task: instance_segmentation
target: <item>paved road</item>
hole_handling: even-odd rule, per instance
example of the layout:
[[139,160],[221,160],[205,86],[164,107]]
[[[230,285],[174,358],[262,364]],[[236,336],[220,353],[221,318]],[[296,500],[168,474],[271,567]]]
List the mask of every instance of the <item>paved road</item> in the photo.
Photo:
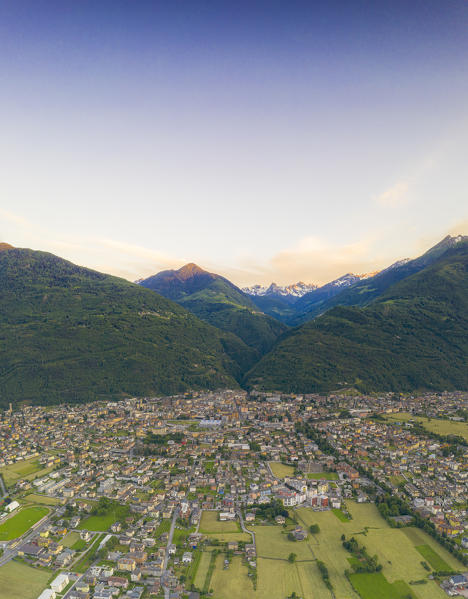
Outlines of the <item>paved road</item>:
[[242,531],[250,535],[252,539],[252,543],[256,546],[256,542],[255,533],[252,531],[248,530],[245,526],[241,509],[238,509],[238,514]]

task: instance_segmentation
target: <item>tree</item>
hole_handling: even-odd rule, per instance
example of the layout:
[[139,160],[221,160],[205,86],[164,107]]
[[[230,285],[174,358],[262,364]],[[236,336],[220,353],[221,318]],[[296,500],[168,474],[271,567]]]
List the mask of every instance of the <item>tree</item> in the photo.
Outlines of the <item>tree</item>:
[[310,524],[309,530],[311,534],[317,534],[320,532],[320,528],[318,524],[312,524],[311,526]]
[[296,560],[297,555],[295,553],[291,552],[288,557],[289,564],[290,563],[294,563]]

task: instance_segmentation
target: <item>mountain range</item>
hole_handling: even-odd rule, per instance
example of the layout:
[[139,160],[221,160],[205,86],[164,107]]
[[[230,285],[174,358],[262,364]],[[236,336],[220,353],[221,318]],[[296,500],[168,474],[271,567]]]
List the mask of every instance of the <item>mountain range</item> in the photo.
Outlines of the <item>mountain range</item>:
[[283,288],[272,285],[265,290],[241,290],[225,278],[190,263],[178,270],[163,271],[136,284],[75,265],[52,254],[0,244],[0,405],[22,401],[44,403],[174,393],[196,389],[241,386],[301,393],[352,386],[364,390],[468,389],[468,237],[447,237],[417,259],[400,261],[374,275],[346,275],[321,287],[299,284]]

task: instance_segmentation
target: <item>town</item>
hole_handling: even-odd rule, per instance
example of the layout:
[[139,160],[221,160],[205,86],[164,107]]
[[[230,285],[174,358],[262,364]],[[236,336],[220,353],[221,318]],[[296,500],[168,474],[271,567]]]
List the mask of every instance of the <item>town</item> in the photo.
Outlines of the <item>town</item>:
[[353,391],[324,395],[301,395],[223,390],[216,392],[195,392],[176,396],[57,406],[26,406],[0,414],[0,573],[10,581],[10,597],[32,599],[145,599],[149,597],[176,599],[210,597],[214,599],[310,597],[372,599],[375,587],[384,590],[377,596],[428,599],[447,596],[468,596],[468,394],[463,392],[427,393],[420,395],[383,393],[366,396]]

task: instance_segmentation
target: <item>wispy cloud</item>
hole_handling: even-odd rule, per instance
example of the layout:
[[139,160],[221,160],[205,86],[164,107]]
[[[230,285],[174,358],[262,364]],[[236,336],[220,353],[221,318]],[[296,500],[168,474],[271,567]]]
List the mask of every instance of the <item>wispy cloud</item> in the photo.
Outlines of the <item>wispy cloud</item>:
[[376,197],[375,196],[375,201],[382,206],[387,207],[394,207],[399,206],[405,204],[408,200],[409,184],[405,181],[400,181]]

